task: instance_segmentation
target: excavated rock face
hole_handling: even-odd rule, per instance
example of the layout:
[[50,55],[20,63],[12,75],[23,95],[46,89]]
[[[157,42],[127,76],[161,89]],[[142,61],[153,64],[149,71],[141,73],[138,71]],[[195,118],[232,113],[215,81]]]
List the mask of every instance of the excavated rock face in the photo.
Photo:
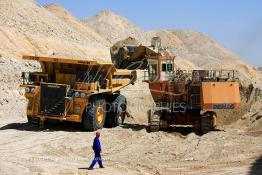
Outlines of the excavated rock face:
[[241,105],[240,109],[228,110],[221,110],[217,111],[218,117],[218,121],[221,126],[228,125],[234,126],[234,127],[242,129],[246,129],[256,131],[262,131],[261,128],[254,127],[261,123],[262,125],[262,120],[259,120],[260,118],[261,113],[262,109],[262,90],[259,88],[254,86],[254,84],[249,84],[248,86],[245,85],[241,85],[240,88],[241,101]]
[[106,45],[106,40],[99,36],[96,32],[82,24],[79,20],[73,17],[69,18],[70,14],[66,14],[67,17],[63,18],[57,14],[51,12],[41,6],[37,5],[35,1],[31,0],[0,0],[0,41],[2,41],[0,47],[0,53],[4,56],[10,58],[15,58],[19,59],[24,54],[48,56],[52,55],[68,57],[73,57],[105,60],[106,61],[110,61],[109,56],[109,51]]
[[4,117],[9,118],[11,119],[19,116],[20,118],[25,117],[26,101],[24,97],[24,89],[18,86],[22,83],[21,72],[36,71],[40,71],[40,66],[38,63],[34,62],[24,62],[17,60],[13,59],[9,59],[2,57],[0,57],[0,80],[1,84],[0,93],[0,121]]
[[251,84],[247,87],[242,87],[241,89],[242,105],[243,107],[241,108],[246,108],[246,110],[241,114],[243,115],[239,115],[238,120],[234,123],[233,124],[234,127],[247,129],[249,131],[257,131],[261,132],[262,130],[261,126],[262,124],[262,89],[259,88],[254,86],[255,85]]

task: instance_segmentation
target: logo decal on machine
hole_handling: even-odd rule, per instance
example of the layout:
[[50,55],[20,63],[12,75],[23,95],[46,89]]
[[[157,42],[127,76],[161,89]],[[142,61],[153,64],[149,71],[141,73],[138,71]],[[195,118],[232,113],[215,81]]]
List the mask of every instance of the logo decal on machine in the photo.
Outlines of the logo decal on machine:
[[233,104],[214,104],[213,107],[213,109],[234,109],[235,105]]
[[48,85],[49,88],[60,88],[60,86],[54,85]]

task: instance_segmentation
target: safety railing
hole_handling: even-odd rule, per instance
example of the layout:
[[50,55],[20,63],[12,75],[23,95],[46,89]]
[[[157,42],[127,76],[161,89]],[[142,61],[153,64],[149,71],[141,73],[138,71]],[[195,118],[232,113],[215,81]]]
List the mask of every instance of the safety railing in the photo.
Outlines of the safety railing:
[[177,70],[173,72],[166,72],[165,75],[160,75],[160,77],[159,78],[158,74],[149,74],[148,71],[144,71],[144,75],[143,80],[153,82],[153,81],[166,80],[173,81],[177,83],[193,82],[194,83],[213,81],[217,82],[222,81],[238,81],[237,74],[238,72],[235,70],[189,70],[191,71],[183,70]]

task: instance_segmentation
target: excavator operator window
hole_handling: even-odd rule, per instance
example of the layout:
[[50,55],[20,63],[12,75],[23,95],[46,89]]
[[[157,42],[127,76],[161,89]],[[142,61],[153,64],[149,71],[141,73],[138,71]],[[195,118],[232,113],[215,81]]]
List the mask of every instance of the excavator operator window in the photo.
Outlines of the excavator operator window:
[[158,75],[157,70],[158,65],[157,67],[157,61],[149,61],[148,68],[148,70],[149,80],[152,81],[156,80]]
[[173,66],[172,62],[168,61],[162,61],[161,68],[162,66],[161,71],[161,80],[169,80],[171,75],[173,74]]
[[172,72],[173,70],[173,65],[170,63],[163,63],[162,66],[162,71],[165,72]]

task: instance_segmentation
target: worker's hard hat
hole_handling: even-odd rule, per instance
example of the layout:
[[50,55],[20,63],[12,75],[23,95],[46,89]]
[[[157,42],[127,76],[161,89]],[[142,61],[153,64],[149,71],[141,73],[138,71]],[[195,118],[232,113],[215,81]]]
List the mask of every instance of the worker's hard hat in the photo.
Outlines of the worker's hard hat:
[[96,137],[100,137],[100,132],[98,130],[96,133]]

